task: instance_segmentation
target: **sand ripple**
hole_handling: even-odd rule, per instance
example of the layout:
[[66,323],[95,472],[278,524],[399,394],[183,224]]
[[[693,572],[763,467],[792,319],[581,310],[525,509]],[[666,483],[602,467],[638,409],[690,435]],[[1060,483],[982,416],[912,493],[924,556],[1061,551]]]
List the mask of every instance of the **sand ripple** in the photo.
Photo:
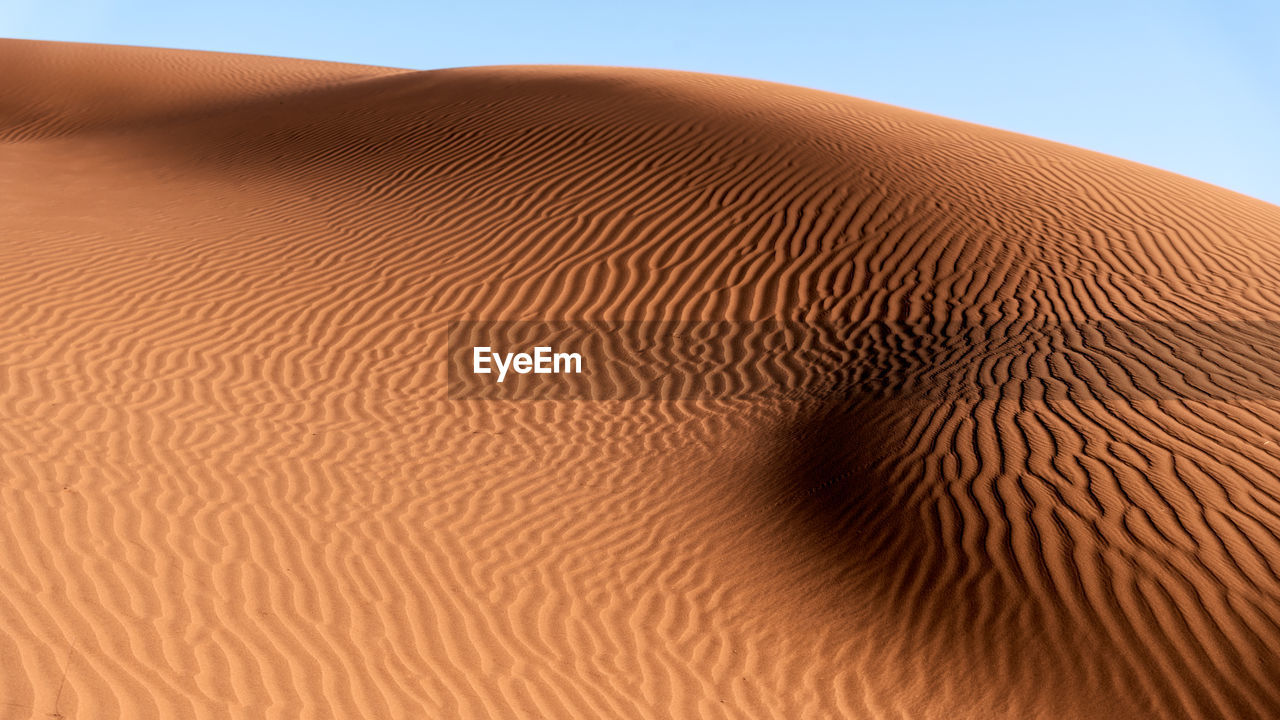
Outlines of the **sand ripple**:
[[[1280,209],[1182,177],[1057,144],[817,91],[698,74],[590,68],[482,68],[418,72],[202,53],[4,41],[0,53],[0,415],[0,718],[1098,718],[1274,718],[1280,707]],[[733,327],[718,347],[716,379],[664,396],[645,381],[591,384],[574,398],[449,392],[449,327],[460,320],[682,328]],[[678,369],[700,358],[695,343],[656,350]],[[616,358],[655,338],[601,334]],[[776,329],[794,330],[796,354],[765,352]]]

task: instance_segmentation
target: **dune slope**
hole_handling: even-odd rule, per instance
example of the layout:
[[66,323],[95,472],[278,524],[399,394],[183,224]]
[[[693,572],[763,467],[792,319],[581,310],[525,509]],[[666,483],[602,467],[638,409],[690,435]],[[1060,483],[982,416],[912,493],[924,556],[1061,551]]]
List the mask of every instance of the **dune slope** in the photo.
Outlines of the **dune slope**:
[[[0,58],[0,542],[0,717],[131,718],[1271,718],[1280,710],[1280,208],[1168,173],[1053,143],[818,91],[698,74],[608,68],[502,67],[419,72],[192,52],[3,40]],[[721,372],[664,395],[655,378],[525,399],[449,390],[449,324],[462,318],[513,322],[536,335],[540,322],[580,321],[623,350],[722,328]],[[760,348],[779,327],[796,341],[778,358]],[[675,368],[694,357],[696,343],[673,350]]]

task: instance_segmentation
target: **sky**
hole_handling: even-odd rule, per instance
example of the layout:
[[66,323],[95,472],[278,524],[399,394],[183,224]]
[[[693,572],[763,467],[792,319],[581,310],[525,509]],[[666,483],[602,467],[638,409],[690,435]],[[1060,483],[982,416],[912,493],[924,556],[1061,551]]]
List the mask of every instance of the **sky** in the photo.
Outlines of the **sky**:
[[7,0],[0,4],[0,36],[239,52],[423,69],[479,65],[574,64],[669,68],[749,77],[833,91],[1050,139],[1154,165],[1280,205],[1280,4],[1271,0],[1083,0],[1067,3],[982,0],[929,2],[653,0],[628,4],[590,0],[558,2],[392,2],[384,0],[223,0],[213,3],[148,0]]

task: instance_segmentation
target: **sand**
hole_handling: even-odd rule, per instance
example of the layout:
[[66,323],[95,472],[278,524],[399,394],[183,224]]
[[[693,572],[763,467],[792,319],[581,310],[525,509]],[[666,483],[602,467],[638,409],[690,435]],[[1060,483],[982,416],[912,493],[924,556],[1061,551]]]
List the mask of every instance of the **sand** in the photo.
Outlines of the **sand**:
[[[495,67],[420,72],[183,51],[3,40],[0,58],[0,718],[1280,718],[1280,208],[1166,172],[1058,144],[833,94],[727,77],[621,68]],[[450,324],[462,319],[613,327],[620,368],[659,320],[671,339],[722,323],[728,338],[712,381],[664,394],[654,374],[609,386],[585,372],[573,394],[512,398],[449,384]],[[770,327],[796,336],[781,352],[760,349]]]

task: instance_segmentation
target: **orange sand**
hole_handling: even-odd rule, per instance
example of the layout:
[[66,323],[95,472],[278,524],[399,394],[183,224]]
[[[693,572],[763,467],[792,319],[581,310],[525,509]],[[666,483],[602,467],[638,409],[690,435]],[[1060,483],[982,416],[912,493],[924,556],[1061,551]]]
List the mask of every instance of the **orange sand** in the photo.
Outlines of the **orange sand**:
[[[418,72],[179,51],[0,41],[0,718],[974,718],[1275,718],[1280,705],[1280,208],[1165,172],[1057,144],[832,94],[726,77],[629,69],[505,67]],[[448,325],[455,319],[713,321],[776,321],[829,328],[811,361],[779,370],[745,350],[729,357],[747,392],[519,401],[449,394],[445,379]]]

